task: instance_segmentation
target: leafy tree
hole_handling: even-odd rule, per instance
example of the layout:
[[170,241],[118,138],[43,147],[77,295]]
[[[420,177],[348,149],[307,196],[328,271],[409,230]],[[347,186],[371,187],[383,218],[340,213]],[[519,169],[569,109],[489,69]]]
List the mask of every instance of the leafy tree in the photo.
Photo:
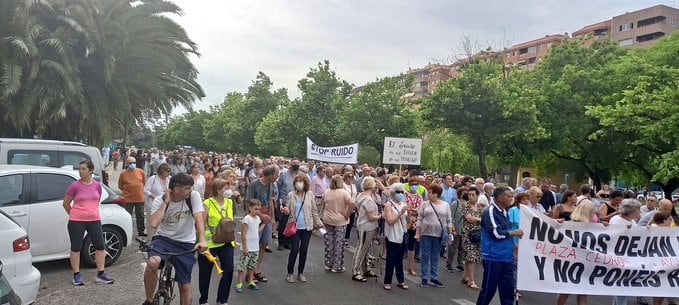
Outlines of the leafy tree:
[[607,76],[611,73],[610,64],[626,53],[615,44],[598,42],[587,48],[577,41],[565,41],[560,45],[551,49],[550,55],[543,59],[537,69],[528,76],[532,78],[527,82],[529,90],[526,94],[531,94],[537,102],[538,117],[546,132],[546,137],[531,148],[546,153],[537,161],[538,166],[554,169],[564,169],[585,174],[593,180],[596,186],[600,186],[602,181],[608,181],[620,162],[609,153],[614,139],[607,137],[595,138],[591,136],[599,130],[599,121],[595,118],[585,115],[586,107],[604,104],[607,96],[615,92],[624,84]]
[[461,76],[450,80],[438,86],[431,96],[422,102],[422,117],[427,119],[428,128],[447,128],[452,132],[467,138],[479,159],[479,171],[482,177],[488,177],[487,159],[489,155],[502,151],[507,144],[505,138],[521,136],[530,138],[537,135],[536,130],[535,108],[530,99],[521,100],[522,105],[518,106],[510,88],[513,84],[504,75],[504,66],[490,60],[472,59],[463,69]]
[[433,169],[440,172],[461,172],[466,174],[475,175],[479,174],[478,158],[474,153],[470,145],[470,141],[465,137],[454,134],[446,129],[434,129],[425,133],[423,137],[422,164],[423,168]]
[[203,137],[195,135],[200,135],[204,133],[204,123],[208,120],[211,114],[203,110],[195,112],[190,112],[176,118],[173,118],[167,126],[156,133],[156,143],[159,148],[170,150],[175,149],[177,145],[185,145],[194,146],[201,150],[207,151],[215,149],[213,141],[206,141]]
[[112,135],[112,130],[123,130],[127,136],[136,124],[141,125],[147,118],[169,113],[176,106],[181,105],[190,108],[194,100],[205,95],[196,81],[197,71],[188,58],[190,54],[198,55],[197,49],[184,30],[168,16],[181,13],[180,8],[170,2],[159,0],[132,1],[128,0],[53,0],[31,1],[7,0],[0,3],[0,112],[1,134],[5,136],[41,136],[47,138],[79,140],[95,144]]
[[610,154],[618,157],[621,162],[617,169],[619,173],[629,178],[641,177],[643,181],[650,181],[660,185],[668,197],[679,185],[679,155],[676,150],[679,145],[679,105],[679,91],[677,91],[679,75],[679,63],[674,56],[679,45],[679,35],[673,35],[644,52],[634,53],[627,56],[613,66],[615,73],[611,75],[613,79],[625,79],[629,84],[610,96],[606,105],[596,105],[589,107],[588,115],[599,120],[602,128],[594,135],[598,138],[615,138]]
[[302,94],[301,98],[292,101],[287,105],[282,106],[279,110],[268,114],[259,125],[255,136],[255,141],[259,149],[265,152],[293,157],[304,157],[306,152],[306,137],[313,139],[315,143],[324,146],[336,146],[342,138],[336,133],[339,122],[339,115],[342,111],[347,101],[351,88],[350,84],[338,78],[335,72],[330,69],[330,62],[326,60],[310,70],[305,77],[298,82],[298,87]]
[[217,109],[217,115],[208,121],[205,136],[206,140],[220,142],[218,146],[223,151],[232,151],[258,153],[259,149],[255,143],[255,135],[257,127],[267,114],[290,102],[285,88],[273,90],[273,84],[268,76],[260,71],[246,94],[231,93],[227,96],[223,105]]
[[351,95],[348,101],[339,115],[339,125],[336,131],[342,143],[358,143],[362,146],[369,146],[374,148],[383,147],[384,136],[397,137],[418,137],[416,112],[407,108],[402,98],[408,91],[412,82],[412,77],[399,76],[384,78],[364,86],[357,92]]

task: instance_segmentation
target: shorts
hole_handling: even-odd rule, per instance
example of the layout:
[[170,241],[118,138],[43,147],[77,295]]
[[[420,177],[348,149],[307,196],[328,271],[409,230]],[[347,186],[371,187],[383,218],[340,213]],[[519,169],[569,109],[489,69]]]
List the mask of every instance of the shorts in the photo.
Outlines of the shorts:
[[242,251],[240,258],[239,257],[238,271],[246,271],[246,269],[255,269],[257,264],[258,258],[258,253],[260,253],[256,251],[254,252],[247,252],[250,254],[247,256],[242,255]]
[[83,246],[83,242],[85,231],[91,239],[93,247],[97,250],[105,250],[105,246],[102,229],[101,221],[91,221],[87,222],[79,221],[73,221],[69,220],[67,226],[68,231],[71,244],[71,252],[80,252]]
[[[179,242],[163,236],[157,235],[152,238],[152,248],[149,250],[148,257],[156,256],[161,258],[163,262],[166,262],[168,256],[158,253],[157,251],[172,253],[184,252],[195,248],[195,244],[189,243]],[[192,269],[196,261],[195,253],[178,256],[174,256],[173,261],[173,265],[175,269],[175,280],[180,284],[190,284]]]
[[264,244],[268,244],[271,243],[272,239],[272,225],[271,223],[267,223],[264,227],[262,231],[260,233],[259,239],[259,243],[260,245]]

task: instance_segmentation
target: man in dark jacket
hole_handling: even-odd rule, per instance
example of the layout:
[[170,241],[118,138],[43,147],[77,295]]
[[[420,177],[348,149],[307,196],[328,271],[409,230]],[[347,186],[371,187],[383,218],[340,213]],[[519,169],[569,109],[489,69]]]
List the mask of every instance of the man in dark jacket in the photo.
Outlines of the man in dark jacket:
[[514,276],[513,263],[514,245],[513,236],[523,237],[523,231],[520,229],[511,231],[512,226],[509,220],[507,210],[511,205],[513,201],[513,196],[511,190],[503,186],[496,188],[493,194],[495,200],[483,211],[482,220],[481,251],[484,270],[482,286],[477,301],[476,305],[488,305],[492,300],[496,290],[499,290],[500,301],[501,305],[509,305],[513,304],[514,298]]

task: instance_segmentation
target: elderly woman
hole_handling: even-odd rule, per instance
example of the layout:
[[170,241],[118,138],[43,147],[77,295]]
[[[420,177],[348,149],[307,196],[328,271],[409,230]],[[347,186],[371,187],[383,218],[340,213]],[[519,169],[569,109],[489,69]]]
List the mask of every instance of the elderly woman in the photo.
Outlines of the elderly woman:
[[429,201],[422,204],[418,210],[418,225],[416,228],[416,237],[420,242],[420,246],[422,259],[421,264],[421,286],[427,287],[430,282],[434,286],[442,288],[446,287],[440,281],[438,275],[438,262],[441,251],[442,243],[447,243],[448,239],[448,234],[454,234],[455,230],[452,223],[452,219],[451,210],[447,202],[439,199],[443,191],[440,185],[432,184],[428,190]]
[[470,232],[481,228],[481,218],[483,210],[478,204],[478,199],[480,192],[476,187],[470,187],[466,194],[462,193],[460,198],[462,199],[462,212],[464,220],[463,226],[464,230],[464,234],[462,234],[463,249],[465,264],[462,282],[466,284],[470,288],[474,290],[478,290],[480,289],[475,282],[475,272],[476,264],[481,262],[481,251],[479,243],[472,243],[469,239],[469,234]]
[[200,168],[200,164],[196,162],[191,164],[189,168],[189,172],[191,175],[194,181],[193,188],[193,190],[199,192],[202,201],[204,198],[206,187],[206,179],[201,173]]
[[[609,225],[624,225],[631,229],[632,226],[636,226],[636,221],[640,216],[640,210],[641,204],[638,200],[629,198],[623,200],[619,205],[618,209],[617,214],[610,218]],[[612,304],[615,305],[627,305],[626,296],[614,296]],[[613,193],[611,198],[615,198]]]
[[356,222],[358,234],[358,244],[355,252],[353,268],[353,275],[352,279],[356,281],[363,282],[367,281],[366,277],[374,277],[378,276],[369,268],[368,252],[372,241],[376,235],[376,231],[378,226],[378,221],[381,217],[375,199],[375,195],[374,191],[376,186],[375,178],[368,176],[362,180],[362,187],[363,191],[357,197],[357,218]]
[[349,218],[355,207],[355,203],[350,194],[343,189],[343,180],[341,175],[334,175],[331,180],[330,187],[324,194],[323,199],[325,206],[323,214],[323,222],[327,230],[325,237],[325,265],[324,269],[337,273],[344,272],[344,238],[346,227],[349,222]]
[[385,205],[384,209],[386,245],[387,257],[385,270],[384,287],[385,290],[391,290],[392,279],[395,271],[399,289],[409,289],[405,282],[403,267],[403,260],[405,236],[407,227],[407,213],[410,208],[406,203],[405,194],[405,189],[403,183],[393,183],[389,189],[389,200]]
[[[144,189],[144,194],[146,195],[147,201],[145,205],[145,211],[148,215],[152,214],[150,212],[151,202],[156,198],[163,195],[168,188],[170,177],[171,170],[170,169],[170,165],[166,163],[161,163],[156,169],[156,174],[150,177],[146,182]],[[151,228],[148,224],[148,217],[147,220],[147,225],[146,227],[147,231],[147,235],[153,236],[155,233],[155,229]]]
[[540,188],[536,187],[537,186],[533,186],[529,188],[526,192],[529,196],[529,198],[528,196],[529,202],[528,206],[533,209],[543,214],[547,214],[547,211],[545,209],[539,202],[542,197],[543,194]]
[[291,238],[291,249],[289,253],[287,269],[287,282],[294,283],[293,270],[299,253],[298,277],[299,282],[306,282],[304,272],[308,249],[312,231],[323,227],[323,223],[321,222],[315,202],[313,193],[310,191],[311,186],[306,174],[299,174],[293,178],[294,190],[288,193],[288,200],[289,206],[283,208],[283,212],[291,217],[288,218],[288,224],[295,223],[297,230],[295,234]]

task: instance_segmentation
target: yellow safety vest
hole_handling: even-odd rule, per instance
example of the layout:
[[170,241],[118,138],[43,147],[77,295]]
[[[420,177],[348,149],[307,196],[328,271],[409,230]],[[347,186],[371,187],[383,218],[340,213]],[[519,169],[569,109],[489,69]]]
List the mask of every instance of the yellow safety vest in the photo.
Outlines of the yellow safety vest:
[[[205,235],[207,242],[209,248],[214,248],[219,247],[225,245],[222,243],[213,243],[212,238],[213,232],[217,227],[222,218],[223,217],[227,217],[232,220],[234,219],[233,199],[225,199],[224,209],[222,210],[219,204],[214,197],[211,197],[207,199],[202,203],[207,207],[207,226],[205,229]],[[231,244],[235,249],[236,244],[234,240]]]

